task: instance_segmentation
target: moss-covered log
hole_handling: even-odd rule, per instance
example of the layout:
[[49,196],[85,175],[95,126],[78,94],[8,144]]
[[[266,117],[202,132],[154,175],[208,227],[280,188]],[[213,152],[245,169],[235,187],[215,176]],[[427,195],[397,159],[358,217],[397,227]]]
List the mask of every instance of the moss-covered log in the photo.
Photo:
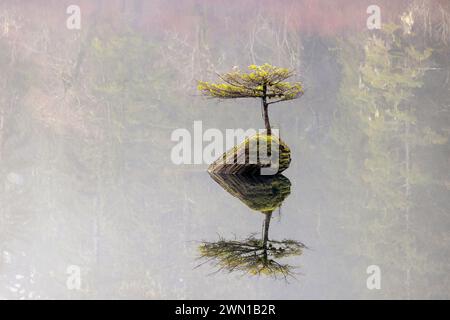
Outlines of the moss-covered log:
[[[241,144],[230,149],[209,166],[208,170],[210,173],[221,174],[248,175],[275,174],[280,173],[287,169],[291,161],[290,150],[288,146],[280,139],[274,135],[258,134],[246,139]],[[265,167],[268,171],[265,173],[260,170]]]

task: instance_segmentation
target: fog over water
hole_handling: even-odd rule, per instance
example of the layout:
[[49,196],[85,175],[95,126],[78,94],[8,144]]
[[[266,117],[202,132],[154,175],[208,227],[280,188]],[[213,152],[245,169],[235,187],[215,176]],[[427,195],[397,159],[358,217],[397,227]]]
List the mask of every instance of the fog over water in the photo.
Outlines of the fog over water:
[[[0,1],[0,299],[92,299],[96,298],[179,299],[446,299],[450,298],[450,28],[450,3],[444,0],[379,1],[383,29],[368,30],[366,23],[370,1],[353,0],[249,1],[152,0],[74,1]],[[257,99],[214,100],[199,96],[196,80],[218,81],[217,73],[268,63],[295,71],[292,81],[302,81],[306,93],[299,99],[269,106],[270,120],[291,150],[291,165],[281,176],[219,179],[207,173],[208,163],[177,165],[171,160],[173,130],[184,128],[193,134],[194,121],[202,121],[202,129],[264,129],[260,103]],[[238,256],[225,267],[219,257],[264,242],[266,247],[249,257]],[[69,30],[66,25],[67,7],[73,3],[81,7],[81,29]],[[381,273],[381,288],[369,290],[367,267],[376,265]],[[266,254],[273,260],[272,268],[255,275],[255,262]]]

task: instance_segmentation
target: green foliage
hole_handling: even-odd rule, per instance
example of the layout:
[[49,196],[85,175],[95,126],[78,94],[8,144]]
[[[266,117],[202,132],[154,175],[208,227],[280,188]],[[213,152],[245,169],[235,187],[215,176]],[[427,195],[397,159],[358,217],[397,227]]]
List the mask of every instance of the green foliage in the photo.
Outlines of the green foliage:
[[239,70],[233,71],[219,75],[223,83],[211,83],[203,81],[198,81],[198,89],[203,95],[221,99],[240,98],[263,98],[272,99],[272,103],[277,102],[295,99],[299,97],[303,94],[303,88],[301,82],[296,82],[292,83],[283,81],[294,75],[292,70],[276,67],[266,63],[260,66],[251,65],[247,68],[251,71],[245,74]]
[[[335,126],[334,137],[343,145],[348,145],[348,150],[357,150],[362,154],[361,179],[370,189],[370,197],[367,201],[367,208],[386,210],[399,209],[406,210],[409,206],[409,193],[405,192],[405,185],[410,186],[427,180],[419,170],[410,163],[410,155],[415,145],[427,143],[444,143],[446,138],[428,128],[420,128],[412,101],[416,90],[423,86],[423,78],[432,49],[413,46],[403,34],[398,26],[386,25],[379,36],[373,35],[353,43],[349,41],[343,46],[341,60],[344,75],[340,92],[340,99],[347,124]],[[359,61],[348,57],[354,56],[356,52],[360,53]],[[359,144],[364,142],[365,148],[356,147],[348,143]],[[365,43],[360,49],[359,41]]]
[[[412,35],[405,35],[398,26],[388,25],[380,32],[360,35],[343,40],[340,44],[339,58],[342,68],[342,77],[339,95],[339,105],[332,126],[333,142],[324,149],[337,164],[338,168],[346,168],[335,180],[337,192],[341,196],[342,210],[343,225],[348,226],[356,240],[349,253],[352,258],[356,255],[365,261],[377,261],[392,268],[393,278],[411,274],[424,275],[430,265],[428,253],[418,252],[417,248],[422,241],[429,241],[432,237],[421,233],[420,224],[435,219],[431,213],[423,208],[433,207],[424,203],[423,190],[433,190],[433,181],[424,167],[423,154],[431,154],[433,144],[446,144],[447,138],[443,132],[436,132],[428,118],[441,113],[431,96],[437,94],[434,71],[426,72],[432,66],[433,50]],[[398,288],[405,290],[407,285],[401,284]],[[422,89],[428,83],[429,88]]]

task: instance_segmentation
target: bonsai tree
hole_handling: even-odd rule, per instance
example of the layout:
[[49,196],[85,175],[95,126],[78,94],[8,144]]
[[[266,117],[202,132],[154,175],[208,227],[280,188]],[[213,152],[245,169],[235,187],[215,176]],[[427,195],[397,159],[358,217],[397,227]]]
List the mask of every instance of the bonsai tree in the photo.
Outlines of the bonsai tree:
[[266,63],[260,66],[254,65],[249,66],[250,73],[243,73],[237,69],[230,72],[218,75],[223,82],[221,83],[211,83],[203,81],[198,81],[198,89],[203,95],[215,98],[223,99],[244,98],[257,98],[261,99],[263,114],[267,135],[271,135],[271,129],[268,111],[269,105],[284,101],[291,100],[298,98],[303,94],[303,88],[301,82],[286,82],[285,80],[293,75],[293,71],[285,68],[276,67]]

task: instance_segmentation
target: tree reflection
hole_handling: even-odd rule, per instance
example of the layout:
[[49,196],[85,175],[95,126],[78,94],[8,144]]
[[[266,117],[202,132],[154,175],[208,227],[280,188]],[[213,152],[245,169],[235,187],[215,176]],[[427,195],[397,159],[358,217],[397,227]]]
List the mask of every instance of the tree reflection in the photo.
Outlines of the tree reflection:
[[212,178],[228,192],[239,199],[252,210],[261,211],[265,216],[261,238],[257,238],[255,233],[242,240],[235,239],[230,240],[220,237],[219,241],[213,242],[203,242],[199,247],[201,265],[209,263],[216,267],[217,271],[238,272],[251,275],[264,275],[284,278],[293,277],[295,267],[285,263],[279,263],[277,259],[301,255],[306,246],[301,242],[287,239],[281,240],[269,240],[269,229],[273,211],[280,207],[285,198],[290,195],[291,182],[284,175],[268,176],[251,176],[221,175],[211,174]]

